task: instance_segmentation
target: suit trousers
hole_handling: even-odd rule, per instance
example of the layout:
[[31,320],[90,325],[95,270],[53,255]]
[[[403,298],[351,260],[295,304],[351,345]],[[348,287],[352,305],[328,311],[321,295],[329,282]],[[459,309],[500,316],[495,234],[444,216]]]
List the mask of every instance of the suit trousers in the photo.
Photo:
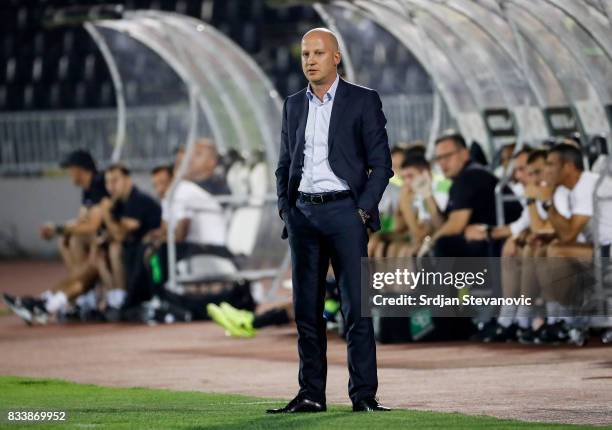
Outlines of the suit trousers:
[[293,301],[298,334],[298,349],[300,361],[299,376],[300,393],[315,401],[325,402],[327,365],[326,356],[326,324],[323,317],[326,275],[330,260],[339,286],[341,301],[341,311],[346,323],[349,377],[348,392],[353,403],[376,394],[377,387],[376,348],[371,318],[361,317],[360,269],[361,257],[367,257],[367,232],[353,199],[347,198],[322,204],[311,204],[300,201],[283,215],[287,227],[292,260]]

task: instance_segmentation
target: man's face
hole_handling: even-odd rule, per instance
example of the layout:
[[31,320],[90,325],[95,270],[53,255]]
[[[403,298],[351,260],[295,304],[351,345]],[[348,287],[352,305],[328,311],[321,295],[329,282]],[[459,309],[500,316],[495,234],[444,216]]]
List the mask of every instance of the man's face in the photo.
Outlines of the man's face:
[[544,179],[544,174],[546,166],[544,158],[539,158],[527,165],[527,180],[526,185],[539,185]]
[[216,167],[217,163],[217,158],[215,148],[209,143],[198,143],[194,148],[189,164],[188,172],[188,176],[199,176],[199,175],[212,173]]
[[446,178],[455,178],[462,170],[469,157],[469,154],[466,148],[464,148],[457,144],[451,138],[438,143],[435,148],[435,160]]
[[335,45],[333,37],[329,34],[322,32],[314,32],[307,35],[303,38],[301,47],[302,55],[302,66],[303,72],[307,80],[316,85],[324,84],[334,80],[337,72],[337,66],[340,62],[340,54]]
[[152,175],[152,181],[153,187],[156,193],[160,199],[164,198],[169,188],[172,181],[171,175],[165,170],[161,170],[156,173]]
[[545,181],[552,186],[557,186],[562,184],[564,164],[558,153],[552,152],[548,154],[546,161],[545,177]]
[[67,169],[70,176],[74,185],[81,188],[86,188],[88,185],[86,179],[86,172],[83,168],[76,166],[68,166]]
[[416,178],[423,174],[423,169],[420,169],[416,167],[406,167],[402,169],[401,170],[401,174],[405,185],[411,187],[414,180]]
[[105,177],[106,187],[108,192],[113,200],[117,200],[123,198],[129,189],[131,182],[129,176],[125,176],[121,171],[117,169],[106,172]]
[[517,157],[515,158],[513,167],[514,165],[513,175],[515,180],[521,184],[526,185],[528,179],[527,174],[527,164],[528,154],[522,153]]

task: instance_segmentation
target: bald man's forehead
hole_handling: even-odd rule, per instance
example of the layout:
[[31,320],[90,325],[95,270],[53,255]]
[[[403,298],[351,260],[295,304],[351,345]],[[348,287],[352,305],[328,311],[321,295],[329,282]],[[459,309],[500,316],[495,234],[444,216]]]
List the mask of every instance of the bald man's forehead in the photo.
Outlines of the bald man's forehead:
[[317,40],[317,39],[322,41],[324,45],[330,47],[336,51],[340,50],[339,49],[338,41],[335,35],[330,31],[323,30],[319,30],[315,29],[308,32],[303,36],[302,40],[302,44]]

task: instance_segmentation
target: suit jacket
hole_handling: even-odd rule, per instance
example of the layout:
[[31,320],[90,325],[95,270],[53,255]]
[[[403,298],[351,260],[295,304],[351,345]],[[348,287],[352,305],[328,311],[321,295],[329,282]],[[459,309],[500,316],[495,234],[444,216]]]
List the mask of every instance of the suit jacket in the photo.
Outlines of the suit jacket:
[[[391,159],[386,128],[386,119],[382,110],[382,103],[376,91],[349,83],[340,78],[337,88],[330,119],[328,141],[328,160],[331,168],[335,175],[346,181],[357,206],[371,214],[366,226],[375,231],[380,229],[380,222],[378,204],[393,172],[391,168]],[[309,105],[305,88],[299,92],[290,96],[284,101],[280,151],[276,175],[279,214],[296,204],[304,160],[305,134]],[[282,235],[283,239],[287,237],[286,227]]]

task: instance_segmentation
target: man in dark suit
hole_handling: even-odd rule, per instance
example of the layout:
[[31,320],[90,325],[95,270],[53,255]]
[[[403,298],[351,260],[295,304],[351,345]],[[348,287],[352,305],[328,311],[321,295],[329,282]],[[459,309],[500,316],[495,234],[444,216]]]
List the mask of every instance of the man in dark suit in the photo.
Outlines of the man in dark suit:
[[302,40],[302,69],[309,82],[308,87],[286,99],[283,112],[280,155],[276,175],[279,213],[285,224],[282,238],[289,238],[292,256],[293,295],[300,362],[298,395],[284,408],[267,410],[271,413],[298,412],[321,412],[326,410],[326,326],[323,316],[325,280],[330,260],[341,292],[342,312],[347,325],[348,363],[350,378],[348,388],[354,411],[378,411],[389,410],[378,403],[375,397],[377,388],[376,350],[371,318],[361,317],[360,270],[361,258],[367,257],[367,227],[375,231],[380,228],[378,204],[392,174],[390,154],[381,100],[375,91],[348,83],[338,76],[337,67],[341,60],[337,39],[330,30],[317,28],[306,33]]

